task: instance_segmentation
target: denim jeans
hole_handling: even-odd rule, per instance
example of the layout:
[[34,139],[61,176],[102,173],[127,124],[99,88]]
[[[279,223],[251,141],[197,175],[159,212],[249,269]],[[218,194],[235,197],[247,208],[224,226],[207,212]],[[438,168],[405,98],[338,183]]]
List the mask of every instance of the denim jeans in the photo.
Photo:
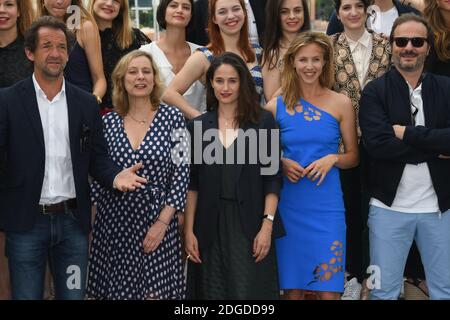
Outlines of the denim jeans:
[[30,231],[22,232],[6,232],[6,253],[8,257],[11,281],[12,299],[27,299],[38,300],[43,299],[46,265],[49,260],[55,288],[55,298],[65,300],[79,300],[84,299],[86,290],[86,282],[88,258],[88,237],[74,217],[70,208],[65,211],[46,215],[38,214],[35,225]]
[[396,300],[400,293],[405,265],[412,242],[416,241],[424,267],[431,300],[450,299],[450,209],[442,214],[434,213],[403,213],[374,206],[370,206],[368,224],[370,232],[369,236],[370,246],[371,265],[380,267],[380,287],[371,291],[371,299],[378,300]]

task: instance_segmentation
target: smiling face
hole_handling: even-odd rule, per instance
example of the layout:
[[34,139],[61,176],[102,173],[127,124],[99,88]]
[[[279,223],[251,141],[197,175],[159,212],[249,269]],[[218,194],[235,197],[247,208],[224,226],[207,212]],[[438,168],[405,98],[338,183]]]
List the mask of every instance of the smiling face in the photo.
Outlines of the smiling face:
[[299,78],[301,82],[308,84],[312,84],[319,81],[319,78],[323,70],[325,64],[324,55],[324,51],[319,45],[315,43],[311,43],[299,49],[294,58],[294,67]]
[[50,15],[54,17],[59,19],[63,19],[65,17],[67,9],[71,4],[71,0],[44,0],[44,5]]
[[366,11],[363,2],[360,0],[342,0],[338,12],[338,18],[342,23],[345,30],[357,30],[365,28],[366,15]]
[[111,23],[114,19],[118,17],[120,11],[121,5],[121,1],[123,0],[95,0],[93,7],[94,12],[97,18],[97,19],[102,20],[105,22]]
[[437,4],[440,10],[445,11],[450,12],[450,0],[436,0],[437,2]]
[[17,4],[16,0],[0,0],[0,31],[12,30],[10,29],[15,28],[16,28],[17,22],[17,18],[19,17],[19,13]]
[[153,67],[150,61],[147,57],[143,56],[139,56],[131,60],[128,66],[124,79],[124,84],[125,90],[128,94],[129,97],[149,97],[153,89],[154,85],[154,72]]
[[220,31],[228,35],[232,35],[239,34],[242,27],[244,23],[245,17],[244,9],[240,4],[239,0],[217,0],[215,7],[215,13],[213,18],[213,22],[218,25]]
[[407,38],[412,38],[416,37],[421,38],[427,38],[427,29],[422,23],[414,21],[408,21],[397,26],[394,31],[393,38],[394,40],[392,46],[392,57],[395,67],[406,72],[413,72],[423,68],[427,56],[430,48],[429,44],[425,41],[422,47],[414,47],[410,40],[405,47],[400,47],[395,43],[395,39],[404,37]]
[[62,30],[45,27],[41,27],[38,32],[38,42],[34,53],[26,49],[26,54],[29,59],[34,62],[34,72],[44,78],[51,79],[62,77],[65,66],[68,60],[68,52],[66,36]]
[[239,94],[240,84],[239,75],[235,68],[228,64],[222,64],[217,68],[211,81],[211,85],[214,90],[215,95],[220,104],[230,104],[237,103]]
[[283,0],[282,4],[280,8],[280,22],[282,31],[286,33],[297,33],[302,27],[304,23],[304,9],[301,0]]
[[190,0],[172,0],[168,5],[166,9],[165,15],[166,25],[177,26],[184,28],[186,28],[189,23],[192,16],[192,8]]

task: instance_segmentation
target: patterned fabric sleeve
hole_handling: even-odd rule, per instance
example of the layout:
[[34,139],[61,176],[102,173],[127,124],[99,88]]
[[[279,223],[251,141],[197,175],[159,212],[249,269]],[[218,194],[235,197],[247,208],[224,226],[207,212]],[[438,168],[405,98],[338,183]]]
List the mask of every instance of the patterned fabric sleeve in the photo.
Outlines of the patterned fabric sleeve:
[[214,56],[212,52],[206,47],[201,47],[197,49],[199,51],[203,53],[210,63],[214,58]]
[[263,48],[257,43],[252,43],[251,45],[255,52],[256,58],[258,62],[258,64],[261,64],[262,62]]
[[189,141],[187,140],[185,120],[180,111],[173,107],[169,107],[170,118],[172,118],[173,123],[171,135],[172,137],[171,153],[172,151],[170,178],[166,200],[166,205],[174,208],[178,211],[183,211],[185,204],[188,184],[189,182],[189,161],[187,160],[189,145]]

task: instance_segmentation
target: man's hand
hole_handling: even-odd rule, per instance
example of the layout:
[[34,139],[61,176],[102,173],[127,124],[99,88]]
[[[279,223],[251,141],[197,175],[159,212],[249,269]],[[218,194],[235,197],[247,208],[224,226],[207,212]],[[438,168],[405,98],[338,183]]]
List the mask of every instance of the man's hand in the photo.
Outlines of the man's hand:
[[123,170],[115,177],[113,187],[123,192],[134,191],[142,186],[142,184],[147,184],[147,179],[140,177],[135,173],[144,165],[142,163],[138,163],[133,166],[129,168]]
[[403,140],[405,129],[406,128],[405,126],[397,125],[393,125],[393,130],[394,128],[395,135],[398,139]]

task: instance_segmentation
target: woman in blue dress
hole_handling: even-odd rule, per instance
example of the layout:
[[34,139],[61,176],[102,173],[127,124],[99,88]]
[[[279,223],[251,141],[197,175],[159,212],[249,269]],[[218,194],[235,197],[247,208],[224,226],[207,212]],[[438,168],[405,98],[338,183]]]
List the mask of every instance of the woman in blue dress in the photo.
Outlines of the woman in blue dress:
[[[284,58],[284,69],[282,75],[282,95],[274,98],[266,106],[273,113],[279,126],[283,153],[284,184],[280,196],[279,211],[285,226],[286,236],[276,240],[276,248],[279,268],[280,288],[284,290],[286,299],[304,299],[304,290],[316,291],[318,299],[339,299],[341,293],[344,289],[345,241],[346,229],[343,199],[340,184],[338,168],[350,168],[358,164],[358,154],[354,112],[350,99],[344,95],[330,90],[333,82],[333,50],[330,41],[325,35],[314,32],[305,32],[298,36],[291,44]],[[341,139],[346,152],[338,154],[338,147]]]
[[123,57],[118,63],[113,73],[113,102],[116,107],[115,111],[104,116],[104,133],[111,158],[121,167],[130,167],[138,163],[142,164],[137,173],[149,181],[143,188],[131,193],[121,193],[105,189],[95,182],[93,186],[92,195],[98,207],[94,225],[89,269],[88,294],[97,299],[185,299],[185,282],[181,257],[181,243],[175,211],[184,209],[189,174],[189,164],[176,162],[171,151],[184,146],[176,141],[177,132],[184,132],[185,124],[184,117],[176,108],[160,104],[161,86],[157,70],[150,55],[142,51],[135,50]]

